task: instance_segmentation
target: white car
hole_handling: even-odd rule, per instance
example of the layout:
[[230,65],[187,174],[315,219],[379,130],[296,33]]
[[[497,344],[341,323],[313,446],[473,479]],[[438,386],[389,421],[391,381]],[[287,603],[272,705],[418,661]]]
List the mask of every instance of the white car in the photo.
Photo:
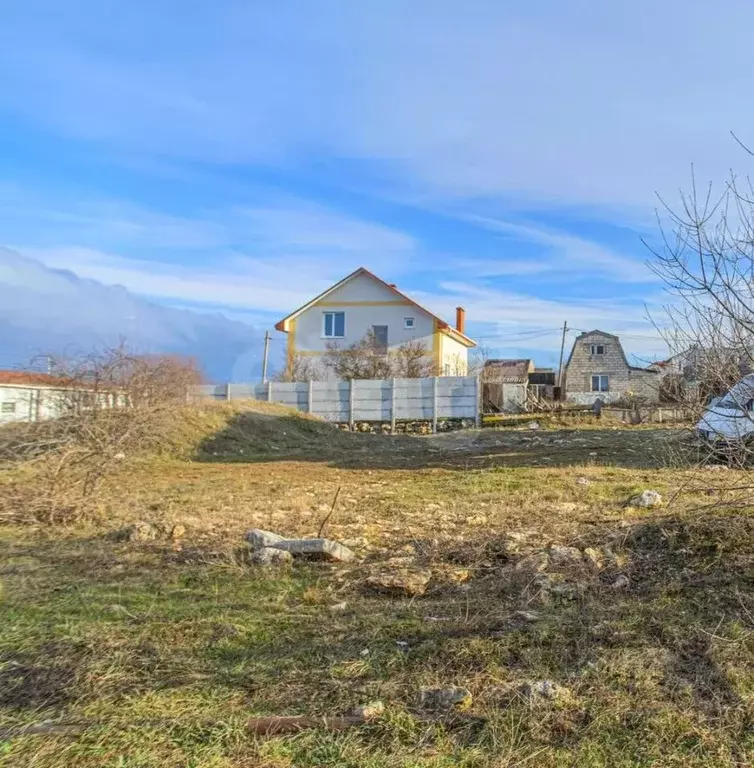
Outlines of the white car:
[[754,373],[746,376],[729,390],[723,397],[716,398],[711,401],[699,422],[695,425],[695,430],[700,436],[714,444],[735,444],[754,440]]

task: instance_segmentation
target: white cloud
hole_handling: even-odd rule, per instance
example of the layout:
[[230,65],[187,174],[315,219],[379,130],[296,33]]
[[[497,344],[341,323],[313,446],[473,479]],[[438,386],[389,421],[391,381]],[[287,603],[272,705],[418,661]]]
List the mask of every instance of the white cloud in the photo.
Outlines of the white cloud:
[[480,0],[464,5],[442,1],[406,3],[388,0],[377,6],[343,0],[300,6],[227,4],[182,6],[179,31],[172,10],[160,3],[120,9],[116,25],[107,7],[93,0],[75,0],[53,18],[19,6],[5,17],[0,37],[0,63],[8,72],[0,106],[71,135],[155,154],[222,162],[269,162],[290,165],[311,157],[360,158],[385,162],[408,187],[436,196],[501,196],[538,205],[562,203],[627,208],[653,206],[653,190],[672,191],[686,181],[692,160],[701,178],[716,177],[748,160],[727,134],[731,128],[745,134],[754,116],[749,99],[749,52],[754,7],[743,0],[708,3],[642,0],[621,0],[600,6],[547,0],[514,6]]
[[[521,265],[524,273],[555,272],[564,277],[569,275],[588,280],[598,276],[607,276],[624,282],[648,283],[657,281],[657,276],[639,259],[624,255],[593,240],[561,232],[553,231],[532,225],[508,222],[485,217],[469,216],[469,220],[482,226],[508,235],[517,240],[544,246],[545,253],[527,268],[525,264]],[[478,264],[479,274],[483,276],[502,275],[512,273],[508,270],[517,263],[509,264],[503,261],[498,269],[495,261]]]

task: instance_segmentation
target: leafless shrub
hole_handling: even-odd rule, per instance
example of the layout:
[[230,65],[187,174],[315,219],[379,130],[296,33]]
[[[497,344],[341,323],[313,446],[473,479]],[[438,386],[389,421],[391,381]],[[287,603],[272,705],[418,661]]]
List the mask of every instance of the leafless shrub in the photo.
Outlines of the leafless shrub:
[[329,342],[323,360],[324,365],[332,371],[337,378],[345,380],[352,379],[382,379],[392,377],[417,378],[434,374],[434,364],[429,352],[421,342],[409,342],[399,347],[395,352],[388,354],[387,348],[377,340],[373,332],[369,331],[362,339],[347,347],[341,349],[336,342]]
[[417,340],[400,345],[390,358],[391,375],[398,378],[423,378],[435,375],[435,364],[425,345],[421,341]]
[[316,361],[308,357],[298,354],[287,360],[286,367],[279,372],[274,378],[275,381],[282,382],[297,382],[318,381],[323,378],[323,373]]
[[0,519],[33,519],[49,522],[65,522],[82,516],[96,504],[96,493],[109,472],[126,458],[168,445],[176,427],[178,412],[186,402],[188,386],[201,382],[201,375],[193,361],[173,356],[147,356],[133,354],[122,346],[71,361],[55,360],[51,368],[61,387],[54,390],[53,418],[34,422],[12,424],[0,430],[0,461],[15,465],[21,479],[4,485],[0,494]]

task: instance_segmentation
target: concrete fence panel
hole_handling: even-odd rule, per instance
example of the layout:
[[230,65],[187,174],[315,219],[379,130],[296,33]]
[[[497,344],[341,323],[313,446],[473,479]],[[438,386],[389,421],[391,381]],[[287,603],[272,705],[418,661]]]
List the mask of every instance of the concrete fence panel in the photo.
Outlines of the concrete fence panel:
[[209,385],[194,387],[191,394],[198,399],[232,400],[237,399],[255,399],[278,403],[331,421],[352,424],[359,421],[388,422],[395,424],[396,420],[431,420],[436,429],[437,419],[469,419],[479,423],[480,386],[477,377],[434,377],[421,379],[354,380],[349,382],[321,381],[289,383],[270,382],[259,385],[239,384]]

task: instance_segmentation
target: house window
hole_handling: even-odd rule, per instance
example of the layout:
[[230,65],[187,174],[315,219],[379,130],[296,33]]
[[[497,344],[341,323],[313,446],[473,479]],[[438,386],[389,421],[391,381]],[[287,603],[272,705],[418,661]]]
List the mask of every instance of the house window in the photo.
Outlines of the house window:
[[323,315],[323,335],[327,338],[343,338],[345,335],[345,312],[325,312]]
[[603,345],[592,344],[590,350],[591,355],[605,355],[605,346]]
[[3,402],[1,410],[2,413],[16,413],[16,402]]
[[591,392],[605,392],[609,391],[609,379],[608,375],[592,375],[591,380]]
[[387,355],[388,353],[388,326],[382,325],[373,325],[372,331],[374,347],[376,354]]
[[413,329],[415,326],[415,321],[414,317],[405,317],[404,320],[404,328],[407,329]]

